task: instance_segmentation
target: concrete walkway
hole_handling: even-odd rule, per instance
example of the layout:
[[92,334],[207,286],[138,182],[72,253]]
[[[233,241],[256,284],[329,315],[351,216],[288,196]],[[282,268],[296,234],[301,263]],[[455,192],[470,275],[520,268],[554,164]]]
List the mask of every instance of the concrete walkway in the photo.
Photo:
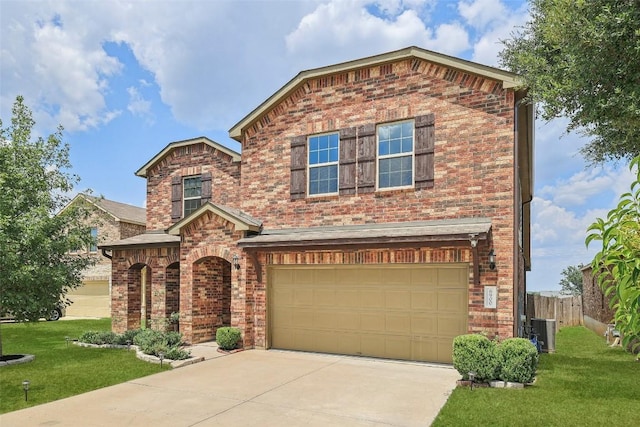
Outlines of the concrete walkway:
[[194,347],[193,355],[205,357],[205,361],[65,399],[2,415],[0,421],[2,427],[27,426],[288,426],[429,426],[446,400],[460,375],[450,367],[407,362],[272,350],[249,350],[227,355],[217,352],[213,343]]

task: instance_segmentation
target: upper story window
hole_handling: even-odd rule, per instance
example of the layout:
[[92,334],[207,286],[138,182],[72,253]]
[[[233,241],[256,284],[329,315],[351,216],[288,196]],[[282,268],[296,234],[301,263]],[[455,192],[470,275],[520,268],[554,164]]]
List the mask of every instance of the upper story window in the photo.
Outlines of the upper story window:
[[414,124],[411,120],[404,122],[379,125],[377,131],[378,147],[378,188],[382,189],[404,187],[409,187],[413,186],[413,172],[414,136]]
[[97,252],[98,232],[98,228],[96,227],[91,227],[90,234],[91,232],[91,242],[89,247],[89,251],[93,253]]
[[202,200],[202,181],[200,176],[194,176],[190,177],[184,178],[183,185],[183,190],[184,216],[187,216],[196,210],[201,206]]
[[338,193],[338,172],[339,150],[339,133],[330,133],[332,134],[316,135],[308,138],[308,195],[315,195],[334,194]]

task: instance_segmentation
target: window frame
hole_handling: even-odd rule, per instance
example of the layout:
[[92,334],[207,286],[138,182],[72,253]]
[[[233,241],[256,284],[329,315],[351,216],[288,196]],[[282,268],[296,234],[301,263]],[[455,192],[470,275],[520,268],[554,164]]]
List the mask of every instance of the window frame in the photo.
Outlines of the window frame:
[[[415,188],[415,184],[416,166],[415,162],[416,142],[416,138],[415,119],[408,119],[410,120],[405,120],[376,124],[376,176],[376,191],[390,191]],[[411,151],[381,155],[380,152],[380,129],[384,127],[396,125],[401,125],[406,123],[411,125],[412,139]],[[400,158],[405,158],[410,156],[411,162],[411,166],[410,170],[411,174],[411,183],[407,185],[380,187],[380,177],[381,171],[380,164],[381,160]]]
[[[306,191],[307,197],[321,197],[338,195],[340,190],[340,131],[333,131],[317,134],[307,136],[306,147]],[[337,137],[337,147],[335,147],[337,156],[335,161],[329,161],[321,163],[318,163],[311,165],[310,159],[311,155],[311,139],[326,136],[331,136],[334,135]],[[312,194],[311,191],[311,170],[326,167],[331,167],[331,166],[335,167],[336,172],[336,176],[335,180],[336,184],[336,188],[335,192],[316,193]],[[329,152],[333,149],[329,146],[328,148]]]
[[[202,196],[203,192],[202,179],[202,175],[192,175],[188,176],[182,177],[182,217],[185,218],[190,215],[202,206]],[[199,195],[187,197],[185,193],[187,189],[187,181],[197,178],[199,181]],[[197,199],[199,202],[198,206],[194,209],[189,209],[188,214],[187,211],[186,201],[192,201]]]

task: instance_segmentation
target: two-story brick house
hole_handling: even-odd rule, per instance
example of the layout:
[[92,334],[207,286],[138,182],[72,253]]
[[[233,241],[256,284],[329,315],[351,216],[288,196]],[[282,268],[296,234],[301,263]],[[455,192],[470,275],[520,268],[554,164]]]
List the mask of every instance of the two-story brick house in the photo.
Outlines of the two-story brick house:
[[112,317],[114,330],[121,331],[139,326],[143,292],[152,324],[179,306],[181,331],[191,343],[212,339],[218,326],[230,324],[242,329],[244,347],[293,349],[417,360],[450,362],[452,337],[471,331],[504,337],[517,335],[524,310],[525,273],[530,267],[529,232],[529,204],[532,198],[533,108],[525,103],[515,74],[417,48],[411,48],[302,72],[231,128],[230,136],[241,143],[242,155],[204,137],[171,143],[136,173],[147,180],[147,234],[104,245],[113,255]]
[[146,215],[145,209],[140,207],[86,194],[80,193],[70,202],[68,206],[81,204],[88,211],[88,216],[85,220],[86,225],[90,227],[91,233],[97,243],[88,247],[79,248],[75,253],[87,255],[94,258],[97,263],[83,271],[83,285],[70,291],[66,296],[73,302],[66,310],[67,316],[109,317],[111,313],[110,306],[111,261],[100,254],[97,245],[109,241],[128,238],[145,232]]

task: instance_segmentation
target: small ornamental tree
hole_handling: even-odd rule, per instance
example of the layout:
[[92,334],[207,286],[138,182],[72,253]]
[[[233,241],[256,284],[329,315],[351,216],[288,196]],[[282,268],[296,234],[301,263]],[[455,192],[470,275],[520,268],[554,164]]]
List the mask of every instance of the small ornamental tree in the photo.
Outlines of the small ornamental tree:
[[608,213],[606,219],[598,218],[588,229],[586,240],[587,246],[595,241],[601,242],[601,249],[595,256],[591,264],[592,269],[604,293],[610,300],[610,305],[615,311],[615,320],[616,328],[623,334],[623,343],[626,347],[633,342],[637,344],[640,339],[640,157],[635,157],[630,164],[630,168],[636,175],[635,181],[631,184],[630,191],[621,195],[618,205]]
[[[29,109],[24,104],[22,97],[18,97],[13,106],[11,124],[5,128],[0,118],[0,310],[13,315],[17,321],[35,321],[53,309],[64,297],[67,291],[80,285],[83,270],[93,262],[90,258],[72,254],[77,248],[86,247],[92,243],[90,228],[83,222],[87,214],[81,207],[66,207],[70,200],[68,196],[79,179],[68,171],[70,167],[68,144],[62,142],[62,127],[47,138],[32,138],[31,132],[35,123]],[[0,356],[2,356],[2,341],[0,335]]]

